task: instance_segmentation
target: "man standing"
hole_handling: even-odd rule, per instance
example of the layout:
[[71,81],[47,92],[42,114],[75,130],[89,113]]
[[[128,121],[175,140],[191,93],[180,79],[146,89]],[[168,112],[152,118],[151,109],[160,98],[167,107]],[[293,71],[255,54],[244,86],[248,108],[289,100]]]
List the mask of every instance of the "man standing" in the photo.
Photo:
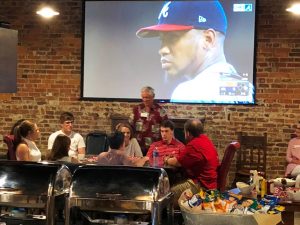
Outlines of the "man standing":
[[74,117],[72,113],[68,112],[63,112],[60,117],[60,120],[61,130],[55,132],[51,134],[48,140],[48,150],[51,151],[55,139],[59,134],[63,134],[67,136],[71,139],[71,143],[69,152],[69,156],[75,157],[79,154],[85,154],[85,143],[83,138],[80,134],[73,131],[73,129]]
[[183,191],[189,188],[194,192],[198,191],[200,186],[206,189],[217,189],[217,170],[219,163],[218,154],[215,147],[211,141],[207,136],[203,134],[203,126],[200,120],[194,119],[186,122],[184,126],[185,136],[187,143],[186,147],[181,151],[178,157],[166,157],[164,160],[165,164],[170,166],[181,167],[186,171],[187,177],[188,179],[172,187],[171,189],[174,193],[174,200],[177,201]]
[[159,132],[159,126],[162,120],[167,119],[167,115],[164,109],[156,103],[155,104],[154,100],[155,95],[153,87],[146,86],[141,89],[141,93],[142,103],[133,108],[133,112],[130,118],[130,123],[135,130],[136,137],[139,143],[141,148],[144,155],[146,155],[148,149],[151,144],[155,141],[159,140],[160,137]]
[[173,122],[170,120],[164,120],[160,125],[161,140],[153,143],[154,144],[151,144],[149,149],[147,153],[148,158],[149,156],[149,161],[150,165],[153,165],[153,152],[155,148],[156,148],[159,154],[158,166],[163,168],[164,164],[164,158],[169,157],[178,157],[180,152],[185,148],[184,144],[174,138],[174,130],[175,126]]
[[171,102],[219,103],[253,103],[253,85],[248,81],[248,77],[244,77],[240,76],[233,66],[227,63],[224,51],[224,44],[227,28],[227,19],[222,6],[219,1],[195,1],[191,2],[177,1],[170,1],[164,5],[158,17],[158,24],[153,26],[142,28],[136,32],[138,37],[159,37],[161,41],[161,46],[159,50],[161,61],[162,69],[166,71],[167,75],[172,79],[184,81],[177,86],[173,92],[171,98]]

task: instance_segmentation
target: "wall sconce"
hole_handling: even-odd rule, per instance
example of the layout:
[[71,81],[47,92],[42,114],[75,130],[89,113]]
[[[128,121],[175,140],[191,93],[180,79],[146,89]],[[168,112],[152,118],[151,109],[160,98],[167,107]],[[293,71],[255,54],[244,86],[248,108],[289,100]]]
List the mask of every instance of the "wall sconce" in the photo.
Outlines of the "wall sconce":
[[294,4],[290,7],[285,10],[293,13],[293,14],[300,15],[300,3],[296,3]]
[[39,15],[43,17],[48,19],[53,17],[54,16],[60,15],[58,14],[60,13],[54,10],[50,7],[43,7],[43,8],[36,12]]

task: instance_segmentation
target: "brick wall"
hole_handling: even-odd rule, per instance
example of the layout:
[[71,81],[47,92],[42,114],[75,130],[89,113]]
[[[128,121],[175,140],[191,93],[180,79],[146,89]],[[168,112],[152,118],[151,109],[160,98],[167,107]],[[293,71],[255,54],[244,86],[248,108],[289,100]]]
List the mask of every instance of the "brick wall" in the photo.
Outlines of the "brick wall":
[[[26,118],[36,121],[41,129],[42,136],[37,144],[45,153],[48,135],[58,129],[58,118],[61,111],[72,111],[76,118],[75,129],[85,136],[88,132],[95,129],[109,131],[111,126],[110,115],[116,113],[128,115],[134,103],[80,101],[81,39],[81,14],[82,4],[80,0],[51,0],[62,14],[50,21],[43,20],[39,17],[35,13],[41,1],[35,0],[0,0],[0,20],[11,22],[11,28],[19,30],[18,61],[18,69],[17,73],[18,89],[17,94],[0,94],[0,140],[2,139],[2,134],[8,133],[13,122],[21,118]],[[257,87],[257,105],[251,106],[180,105],[172,104],[165,104],[170,116],[179,118],[206,117],[206,131],[218,148],[220,155],[230,141],[235,140],[239,131],[260,135],[266,131],[268,135],[268,159],[267,172],[269,178],[283,175],[285,167],[285,154],[290,135],[293,131],[293,126],[300,118],[300,17],[296,17],[285,11],[289,1],[259,0],[258,5],[257,50],[257,75],[256,79]],[[0,148],[4,149],[5,145],[0,141]]]

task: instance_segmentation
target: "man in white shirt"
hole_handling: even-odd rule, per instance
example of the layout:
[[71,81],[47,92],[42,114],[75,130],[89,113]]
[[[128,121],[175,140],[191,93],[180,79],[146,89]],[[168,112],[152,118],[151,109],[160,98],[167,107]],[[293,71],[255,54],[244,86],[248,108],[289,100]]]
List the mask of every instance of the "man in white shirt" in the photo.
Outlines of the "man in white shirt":
[[75,157],[79,154],[85,154],[85,143],[83,138],[80,134],[73,131],[73,129],[74,117],[72,113],[68,112],[63,112],[60,117],[61,130],[55,132],[51,134],[48,140],[48,150],[51,151],[55,139],[59,134],[63,134],[67,136],[71,139],[71,143],[69,151],[69,156],[75,156]]

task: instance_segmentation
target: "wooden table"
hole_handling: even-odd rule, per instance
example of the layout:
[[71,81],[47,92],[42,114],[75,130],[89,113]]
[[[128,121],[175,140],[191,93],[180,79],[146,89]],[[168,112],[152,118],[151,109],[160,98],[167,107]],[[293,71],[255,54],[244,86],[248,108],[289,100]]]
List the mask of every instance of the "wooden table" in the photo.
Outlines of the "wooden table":
[[294,225],[294,212],[300,212],[300,202],[282,201],[280,201],[279,204],[285,207],[285,211],[283,212],[282,213],[282,223],[280,224],[289,225]]

